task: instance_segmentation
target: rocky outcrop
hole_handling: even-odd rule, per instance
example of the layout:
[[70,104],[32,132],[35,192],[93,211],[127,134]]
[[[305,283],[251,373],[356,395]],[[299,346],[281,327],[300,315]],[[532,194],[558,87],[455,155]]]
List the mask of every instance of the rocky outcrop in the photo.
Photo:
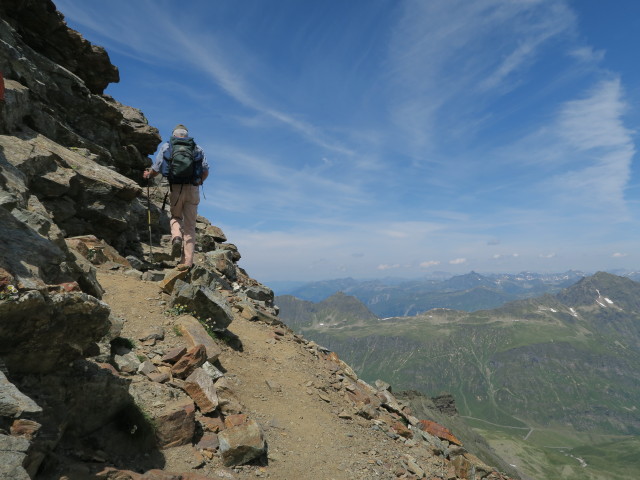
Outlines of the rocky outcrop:
[[96,46],[87,41],[77,32],[67,28],[62,15],[57,11],[52,1],[28,0],[4,0],[0,6],[0,14],[21,36],[26,44],[35,51],[70,71],[79,77],[93,94],[101,94],[110,82],[119,82],[118,68],[112,65],[106,52],[102,47]]

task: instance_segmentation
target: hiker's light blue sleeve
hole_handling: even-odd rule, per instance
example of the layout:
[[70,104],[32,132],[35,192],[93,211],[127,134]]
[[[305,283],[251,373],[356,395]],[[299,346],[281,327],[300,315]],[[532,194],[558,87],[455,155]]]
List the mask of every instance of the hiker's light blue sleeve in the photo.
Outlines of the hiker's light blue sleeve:
[[203,170],[207,171],[209,170],[209,166],[207,161],[206,156],[202,148],[197,145],[196,146],[194,159],[197,160],[202,159]]
[[168,150],[169,146],[168,142],[165,142],[161,147],[156,156],[156,158],[151,168],[156,172],[160,172],[161,170],[162,163],[165,157],[164,153],[165,154]]

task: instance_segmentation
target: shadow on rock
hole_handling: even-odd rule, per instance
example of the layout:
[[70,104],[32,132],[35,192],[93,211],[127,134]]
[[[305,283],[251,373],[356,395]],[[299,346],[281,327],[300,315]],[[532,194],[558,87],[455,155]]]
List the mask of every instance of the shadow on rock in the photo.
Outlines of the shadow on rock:
[[160,451],[156,425],[148,412],[141,411],[130,391],[133,381],[114,374],[110,368],[84,360],[77,360],[66,370],[43,376],[29,375],[13,380],[20,390],[36,401],[43,409],[43,413],[33,419],[42,425],[38,435],[33,440],[29,456],[41,458],[41,462],[35,478],[48,480],[71,474],[79,478],[85,475],[92,475],[108,466],[135,471],[144,471],[155,468],[163,468],[165,461]]

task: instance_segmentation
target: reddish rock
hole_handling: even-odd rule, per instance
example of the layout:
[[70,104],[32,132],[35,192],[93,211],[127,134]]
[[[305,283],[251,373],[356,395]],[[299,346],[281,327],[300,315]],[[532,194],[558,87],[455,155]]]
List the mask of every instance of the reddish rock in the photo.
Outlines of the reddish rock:
[[188,350],[175,364],[172,368],[172,375],[179,378],[186,378],[197,368],[203,365],[206,360],[207,362],[207,353],[204,345],[200,344]]
[[2,268],[0,268],[0,291],[4,290],[8,285],[14,285],[15,280],[14,279],[13,275],[6,270]]
[[205,430],[212,432],[217,433],[225,429],[225,423],[222,417],[217,414],[212,415],[201,416],[198,420]]
[[82,290],[78,283],[74,281],[70,282],[67,282],[59,284],[52,285],[48,285],[47,288],[49,292],[54,293],[54,292],[61,293],[77,292],[81,292]]
[[94,264],[100,264],[111,261],[127,267],[131,269],[131,264],[115,250],[112,246],[92,235],[74,237],[65,239],[68,247],[75,250]]
[[215,387],[212,379],[205,371],[200,368],[196,368],[191,375],[186,378],[184,385],[185,390],[198,406],[201,412],[206,413],[213,412],[218,406],[219,402]]
[[41,427],[41,424],[31,420],[23,419],[16,419],[12,424],[10,428],[10,432],[12,436],[21,436],[31,440],[34,438]]
[[110,372],[114,375],[118,376],[120,375],[118,371],[113,365],[106,363],[96,363],[97,366],[102,369],[106,370]]
[[182,280],[188,275],[189,271],[187,270],[180,270],[174,269],[166,274],[163,280],[161,280],[158,284],[160,288],[164,293],[171,294],[178,280]]
[[172,473],[157,469],[150,470],[143,474],[127,470],[119,470],[113,467],[108,467],[91,477],[100,480],[210,480],[211,477],[201,475],[193,473]]
[[163,410],[158,414],[154,416],[154,423],[156,426],[156,437],[161,448],[166,448],[189,444],[191,442],[195,432],[195,406],[192,400],[184,398],[167,404]]
[[224,420],[224,424],[226,428],[230,428],[242,425],[248,422],[248,416],[245,414],[235,414],[227,416]]
[[215,382],[215,385],[219,400],[219,410],[226,416],[240,413],[245,409],[226,378],[222,377]]
[[207,360],[214,363],[218,358],[222,351],[218,343],[217,344],[198,320],[191,316],[186,316],[178,319],[178,327],[189,347],[193,347],[200,344],[204,345],[207,353]]
[[213,452],[219,449],[219,440],[217,434],[208,432],[204,434],[196,446],[196,448],[202,450],[207,450]]
[[462,442],[455,437],[450,430],[443,426],[435,422],[427,420],[420,420],[417,425],[417,427],[426,432],[441,439],[443,439],[455,444],[462,446]]
[[173,364],[177,362],[187,351],[186,347],[175,347],[168,352],[160,359],[164,362]]
[[409,439],[413,437],[413,434],[410,429],[407,428],[403,423],[398,421],[393,421],[390,425],[393,430],[399,435],[404,438]]

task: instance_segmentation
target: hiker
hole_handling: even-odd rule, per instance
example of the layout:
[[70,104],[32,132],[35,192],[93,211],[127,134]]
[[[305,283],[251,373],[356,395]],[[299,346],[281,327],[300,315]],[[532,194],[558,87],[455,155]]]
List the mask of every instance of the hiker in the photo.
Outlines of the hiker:
[[143,172],[143,177],[147,179],[154,177],[161,173],[169,181],[170,195],[170,208],[171,218],[170,222],[172,241],[172,255],[175,259],[180,255],[179,263],[188,267],[192,267],[195,246],[197,207],[200,200],[199,193],[199,186],[207,179],[209,167],[204,152],[188,134],[188,129],[184,125],[180,124],[174,128],[171,138],[161,146],[152,167]]

